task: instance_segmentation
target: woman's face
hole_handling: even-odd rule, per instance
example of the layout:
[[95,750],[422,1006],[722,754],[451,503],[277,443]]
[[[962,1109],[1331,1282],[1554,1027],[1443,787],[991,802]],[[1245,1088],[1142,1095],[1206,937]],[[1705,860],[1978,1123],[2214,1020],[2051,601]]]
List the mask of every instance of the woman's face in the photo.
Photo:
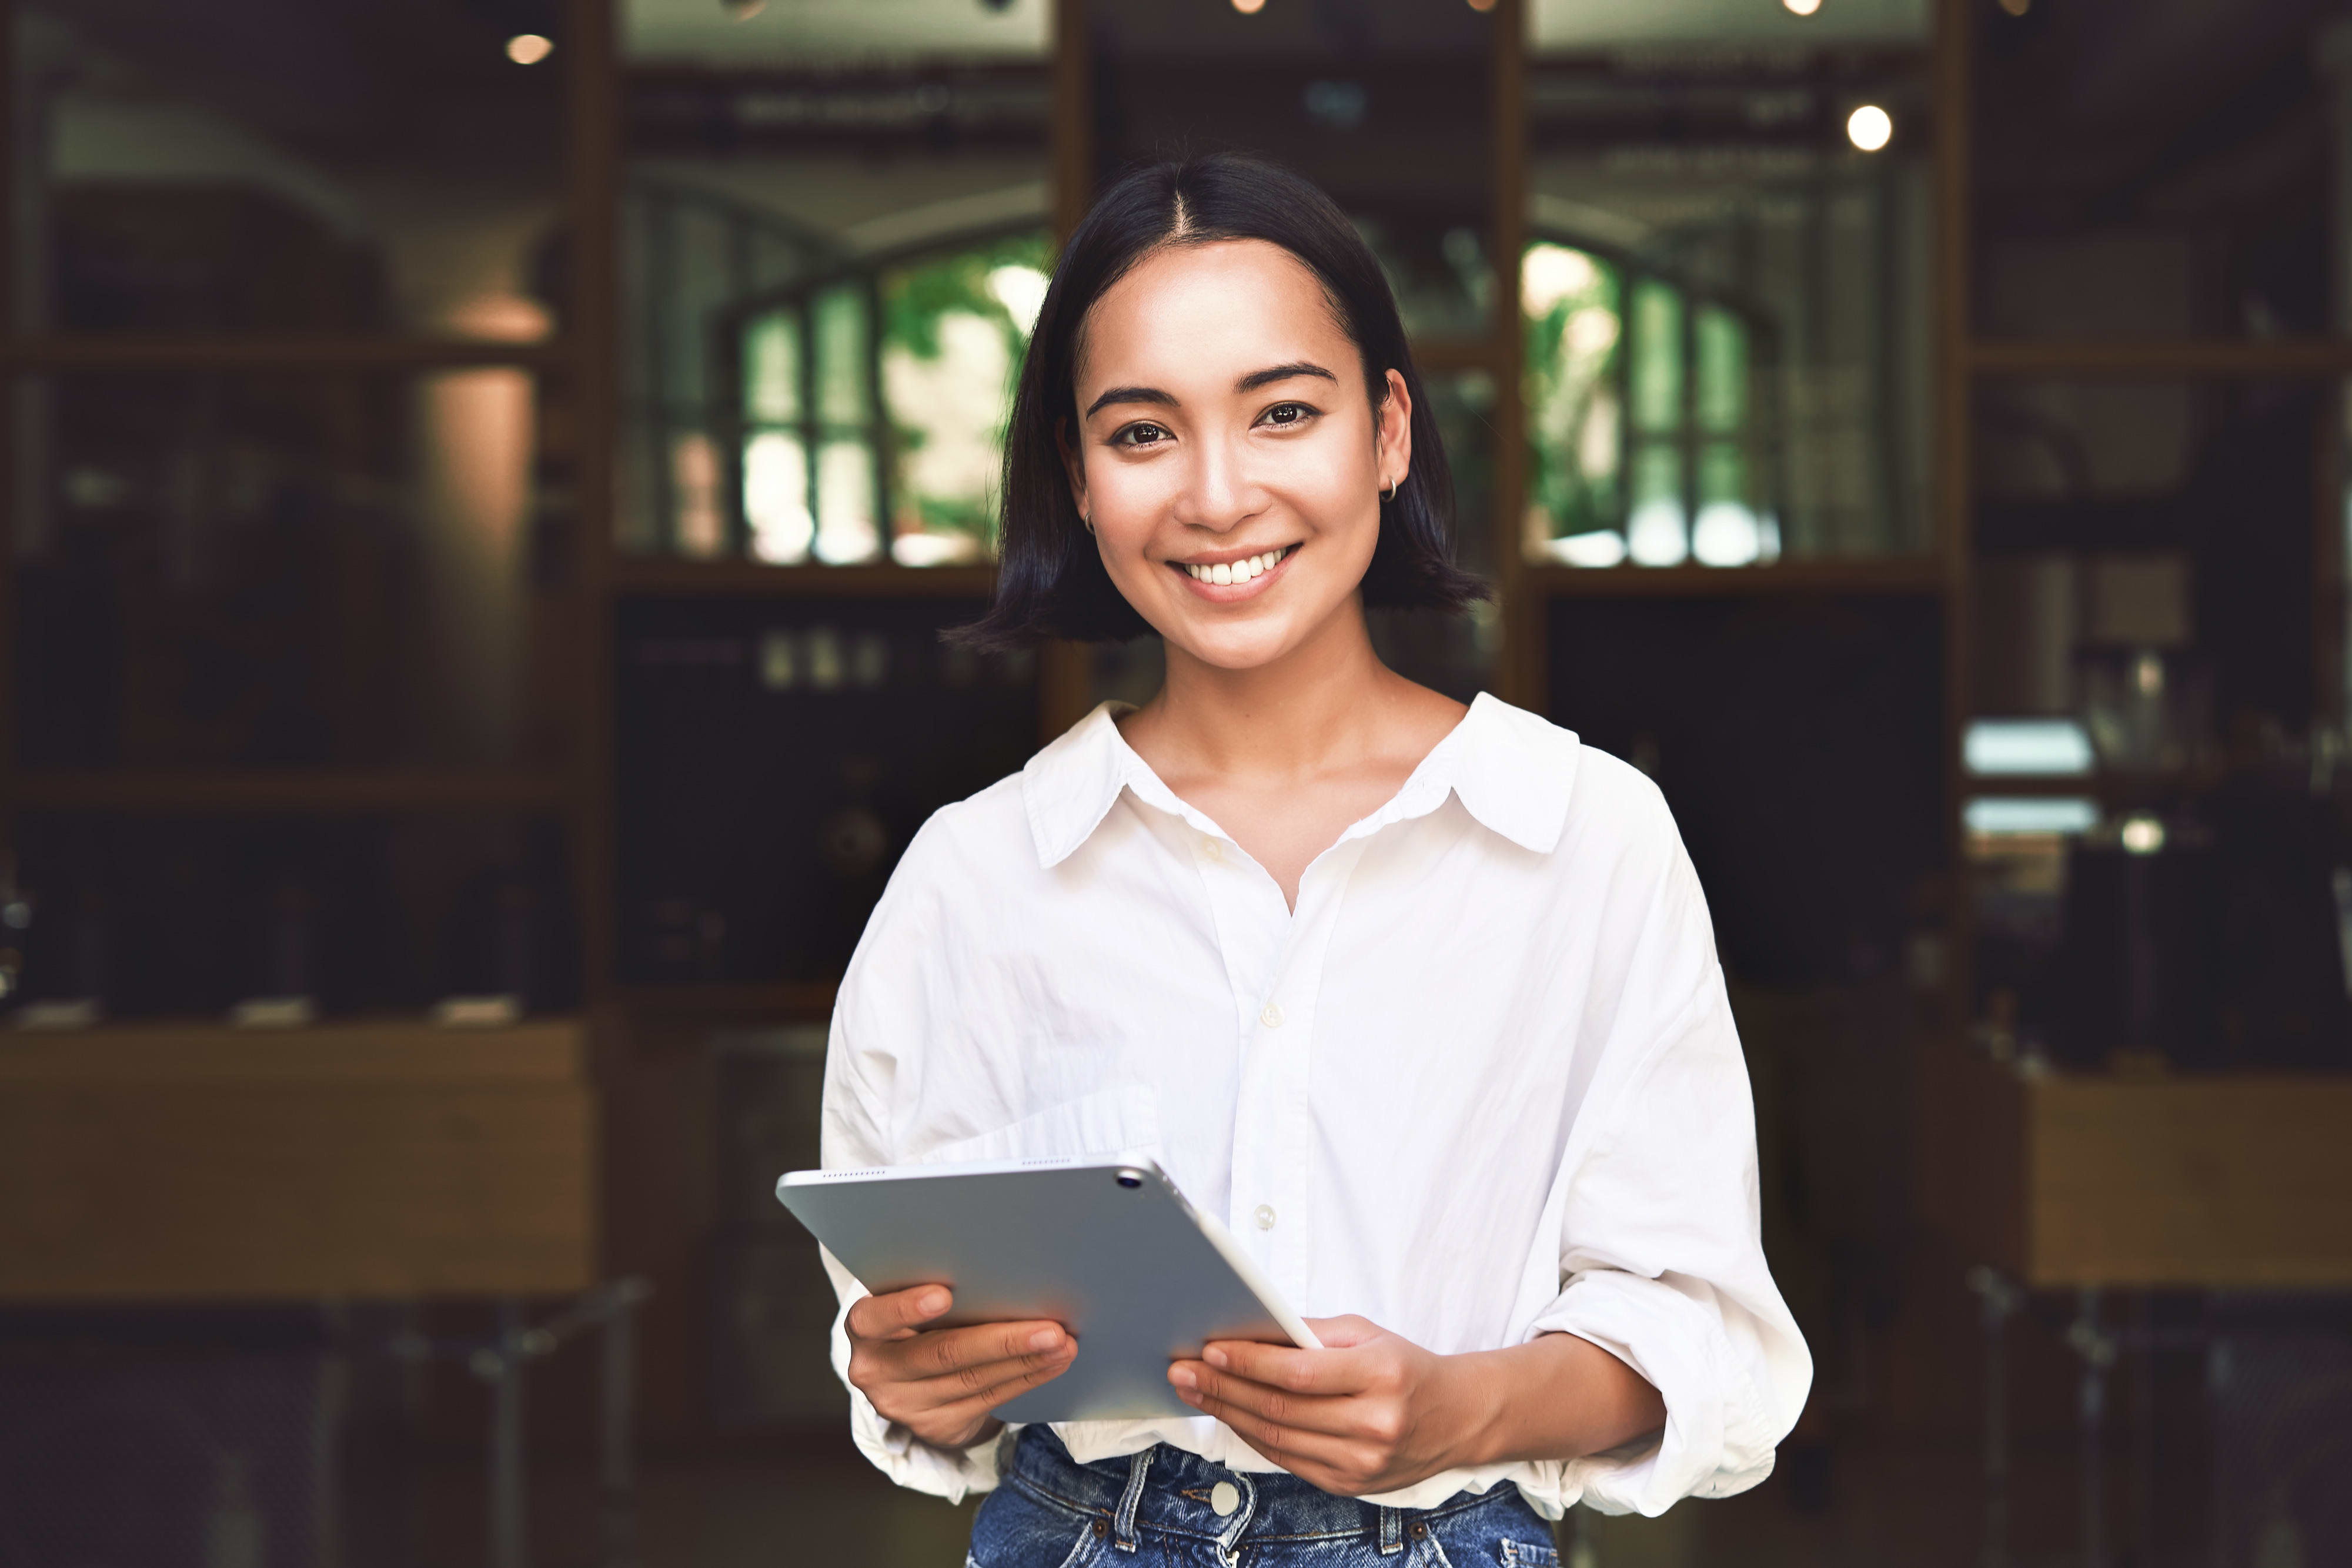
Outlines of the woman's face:
[[1094,304],[1085,325],[1076,385],[1079,426],[1066,444],[1077,507],[1093,528],[1107,570],[1125,599],[1172,645],[1212,665],[1238,671],[1276,662],[1356,605],[1356,594],[1377,544],[1381,488],[1404,477],[1410,459],[1410,404],[1401,374],[1390,370],[1381,408],[1370,407],[1358,349],[1338,324],[1316,275],[1288,252],[1265,241],[1244,240],[1169,247],[1145,259]]

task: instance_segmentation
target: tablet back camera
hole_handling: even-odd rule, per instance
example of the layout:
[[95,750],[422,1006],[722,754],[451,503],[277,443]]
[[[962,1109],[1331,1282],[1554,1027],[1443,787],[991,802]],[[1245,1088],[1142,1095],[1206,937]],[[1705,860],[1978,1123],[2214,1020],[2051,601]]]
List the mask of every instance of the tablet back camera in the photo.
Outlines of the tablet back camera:
[[1116,1174],[1116,1180],[1120,1186],[1130,1189],[1139,1188],[1144,1185],[1145,1176],[1141,1171],[1131,1168],[1121,1168]]

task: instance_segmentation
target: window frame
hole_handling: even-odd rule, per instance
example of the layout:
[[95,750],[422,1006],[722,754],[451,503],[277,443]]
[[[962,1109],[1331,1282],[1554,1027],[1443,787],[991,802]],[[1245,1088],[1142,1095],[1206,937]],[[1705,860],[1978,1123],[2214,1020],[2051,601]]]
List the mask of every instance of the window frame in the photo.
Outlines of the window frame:
[[[1627,540],[1634,507],[1634,461],[1644,451],[1669,446],[1675,455],[1687,560],[1693,562],[1705,453],[1711,447],[1736,444],[1748,467],[1757,517],[1779,519],[1785,511],[1785,476],[1773,453],[1781,424],[1779,400],[1771,395],[1769,370],[1780,362],[1779,336],[1761,306],[1721,287],[1694,283],[1673,268],[1640,258],[1632,251],[1553,227],[1530,225],[1524,241],[1525,249],[1545,245],[1577,251],[1614,271],[1619,337],[1607,375],[1618,400],[1615,515],[1601,531],[1612,531]],[[1667,434],[1639,432],[1633,401],[1634,370],[1640,338],[1633,299],[1645,283],[1672,289],[1680,308],[1676,360],[1680,385],[1674,429]],[[1742,416],[1735,434],[1709,434],[1700,421],[1699,319],[1709,309],[1723,311],[1741,325],[1746,335]],[[1528,555],[1523,538],[1517,544],[1528,565],[1564,565],[1558,558]],[[1526,333],[1529,320],[1523,300],[1517,303],[1517,331]],[[1547,533],[1547,541],[1570,536]]]
[[[1012,238],[1052,235],[1048,222],[1022,217],[861,254],[811,272],[788,285],[747,297],[713,320],[718,339],[710,361],[722,380],[723,395],[713,404],[712,431],[723,444],[728,535],[736,556],[751,559],[751,533],[743,494],[745,451],[751,436],[769,430],[797,434],[806,455],[805,481],[813,533],[808,557],[787,566],[835,570],[839,566],[888,567],[924,571],[898,560],[892,549],[898,434],[890,415],[882,376],[883,329],[879,281],[891,268]],[[858,562],[831,563],[817,559],[814,538],[823,521],[817,507],[818,447],[827,430],[837,434],[850,427],[826,423],[817,409],[814,301],[845,283],[857,283],[865,321],[866,434],[873,480],[878,550]],[[790,425],[751,417],[744,382],[748,335],[753,323],[787,307],[797,313],[802,346],[798,422]]]

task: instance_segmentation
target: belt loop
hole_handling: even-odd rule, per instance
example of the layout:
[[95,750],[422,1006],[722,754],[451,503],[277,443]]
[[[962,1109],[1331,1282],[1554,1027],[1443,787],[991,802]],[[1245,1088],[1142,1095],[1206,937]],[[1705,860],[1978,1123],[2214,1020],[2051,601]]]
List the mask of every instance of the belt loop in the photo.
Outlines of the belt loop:
[[1378,1550],[1381,1555],[1392,1555],[1401,1552],[1403,1545],[1402,1511],[1394,1507],[1380,1506],[1378,1510]]
[[1117,1515],[1114,1542],[1118,1550],[1131,1553],[1137,1550],[1136,1519],[1140,1499],[1145,1486],[1153,1448],[1147,1448],[1134,1453],[1130,1458],[1130,1473]]

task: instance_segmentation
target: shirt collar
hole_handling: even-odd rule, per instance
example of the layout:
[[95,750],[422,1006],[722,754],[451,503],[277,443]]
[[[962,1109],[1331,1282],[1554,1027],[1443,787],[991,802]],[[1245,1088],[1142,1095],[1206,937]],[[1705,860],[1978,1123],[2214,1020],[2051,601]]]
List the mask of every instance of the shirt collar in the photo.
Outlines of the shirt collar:
[[[1481,825],[1530,852],[1548,854],[1556,847],[1565,823],[1579,748],[1575,735],[1482,692],[1461,721],[1425,758],[1390,802],[1349,828],[1341,840],[1369,835],[1386,825],[1428,814],[1454,795]],[[1224,837],[1221,828],[1175,796],[1124,739],[1115,721],[1130,705],[1105,702],[1032,758],[1022,774],[1024,808],[1040,862],[1049,870],[1076,852],[1096,831],[1123,790],[1132,790],[1143,803],[1181,818],[1201,831]]]

